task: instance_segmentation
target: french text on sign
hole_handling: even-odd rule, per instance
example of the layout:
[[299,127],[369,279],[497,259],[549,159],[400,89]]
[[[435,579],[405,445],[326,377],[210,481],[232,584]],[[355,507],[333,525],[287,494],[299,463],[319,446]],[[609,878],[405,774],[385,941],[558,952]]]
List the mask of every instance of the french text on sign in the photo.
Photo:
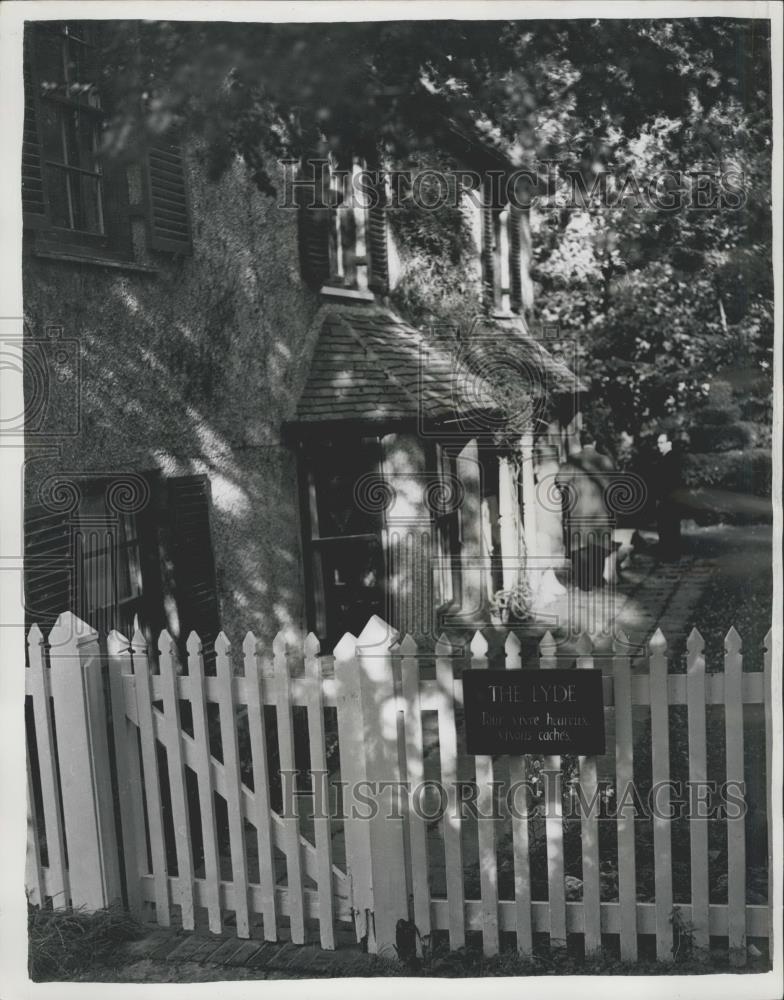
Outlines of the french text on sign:
[[605,749],[604,712],[601,671],[531,670],[507,671],[482,670],[465,672],[463,676],[467,752],[473,754],[570,753],[584,755],[603,754]]

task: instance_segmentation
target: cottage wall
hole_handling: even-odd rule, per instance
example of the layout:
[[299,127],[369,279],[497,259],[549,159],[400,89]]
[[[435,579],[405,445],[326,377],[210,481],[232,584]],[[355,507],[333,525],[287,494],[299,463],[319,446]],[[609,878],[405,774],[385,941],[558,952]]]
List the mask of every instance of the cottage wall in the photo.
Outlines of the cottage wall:
[[[165,476],[207,473],[212,489],[211,530],[215,557],[220,617],[225,629],[237,639],[249,626],[265,634],[303,623],[303,590],[295,460],[281,438],[282,423],[292,415],[309,364],[308,331],[319,304],[317,295],[306,287],[300,275],[296,211],[277,208],[276,198],[259,193],[239,161],[217,182],[208,181],[198,143],[187,150],[194,253],[178,259],[145,250],[143,220],[133,221],[137,257],[148,269],[126,269],[25,256],[24,303],[27,338],[51,340],[51,327],[62,328],[61,340],[76,343],[79,423],[73,434],[73,378],[64,387],[49,379],[44,420],[28,440],[26,488],[28,502],[35,502],[41,481],[54,472],[67,476],[88,472],[97,476],[158,470]],[[56,445],[55,450],[35,448],[42,442]]]

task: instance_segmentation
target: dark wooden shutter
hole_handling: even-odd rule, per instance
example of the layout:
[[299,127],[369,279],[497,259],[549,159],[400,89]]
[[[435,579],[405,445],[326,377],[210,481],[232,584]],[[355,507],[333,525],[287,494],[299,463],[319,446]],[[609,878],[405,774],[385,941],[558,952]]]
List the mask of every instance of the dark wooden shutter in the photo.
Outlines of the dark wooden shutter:
[[519,311],[523,306],[522,267],[522,254],[521,213],[519,209],[511,206],[509,216],[509,245],[510,257],[509,261],[510,279],[510,294],[512,310]]
[[389,283],[388,263],[386,187],[382,177],[374,186],[378,196],[379,204],[368,211],[368,246],[370,262],[370,272],[369,285],[374,292],[383,293],[387,292]]
[[32,60],[32,46],[29,33],[32,29],[28,27],[25,32],[23,62],[24,102],[23,142],[22,147],[22,198],[24,221],[25,225],[41,226],[47,224],[47,206],[44,187],[39,127],[38,104]]
[[147,152],[147,211],[150,248],[171,253],[187,254],[191,252],[192,242],[190,219],[190,209],[182,150],[178,145],[162,143],[148,143]]
[[495,288],[496,284],[495,263],[495,248],[496,244],[495,231],[495,221],[496,211],[491,203],[487,200],[488,196],[485,191],[482,207],[482,222],[481,231],[482,245],[481,249],[483,302],[486,309],[492,310],[496,304]]
[[168,484],[171,538],[171,558],[173,565],[174,587],[180,633],[180,642],[184,645],[191,631],[196,631],[202,640],[208,659],[212,658],[212,645],[220,628],[214,558],[209,520],[211,500],[210,485],[207,475],[169,478]]
[[45,630],[51,627],[60,613],[67,610],[77,611],[75,604],[76,569],[73,536],[72,513],[53,512],[42,505],[26,505],[24,521],[24,577],[25,617],[27,626],[35,623]]
[[300,176],[308,179],[314,176],[314,189],[316,197],[305,186],[297,189],[299,245],[301,269],[306,282],[316,288],[328,283],[330,276],[330,237],[332,213],[325,200],[328,179],[326,165],[322,168],[311,166],[311,158],[305,157]]

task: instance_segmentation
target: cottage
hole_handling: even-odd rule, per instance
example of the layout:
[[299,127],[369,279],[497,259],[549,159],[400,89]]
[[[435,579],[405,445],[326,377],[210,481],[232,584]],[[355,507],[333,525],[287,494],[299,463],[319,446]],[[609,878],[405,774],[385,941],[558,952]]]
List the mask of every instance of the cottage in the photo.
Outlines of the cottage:
[[[150,636],[165,626],[182,643],[193,628],[209,642],[221,626],[230,634],[312,630],[330,646],[347,630],[357,635],[374,612],[400,630],[429,636],[448,625],[482,623],[494,592],[537,580],[560,559],[558,531],[552,532],[552,503],[542,499],[547,459],[562,457],[578,426],[579,381],[527,329],[526,213],[481,191],[462,189],[458,206],[470,238],[461,246],[468,280],[463,322],[443,325],[407,319],[402,287],[413,263],[412,251],[393,223],[395,207],[382,173],[370,204],[352,196],[353,182],[366,161],[302,163],[300,177],[312,179],[318,203],[285,204],[286,166],[268,157],[270,173],[281,181],[278,197],[260,191],[239,159],[217,180],[209,180],[202,138],[194,134],[158,137],[129,162],[98,155],[101,123],[110,109],[95,82],[101,57],[101,24],[47,22],[27,28],[23,168],[25,329],[27,370],[26,603],[29,620],[45,626],[67,607],[99,629],[129,631],[135,616]],[[511,168],[501,153],[443,123],[444,159],[475,170]]]

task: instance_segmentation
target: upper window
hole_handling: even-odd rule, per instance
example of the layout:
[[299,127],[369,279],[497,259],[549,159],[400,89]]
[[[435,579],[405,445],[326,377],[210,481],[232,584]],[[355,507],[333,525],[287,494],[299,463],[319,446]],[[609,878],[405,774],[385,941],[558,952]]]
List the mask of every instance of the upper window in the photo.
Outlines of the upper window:
[[334,290],[344,290],[362,295],[386,292],[388,285],[388,264],[385,186],[381,174],[368,170],[364,162],[355,157],[339,162],[333,156],[329,160],[309,159],[303,165],[303,174],[314,181],[311,189],[299,189],[305,197],[300,204],[300,241],[305,275],[315,284]]
[[34,249],[125,260],[132,256],[131,211],[147,220],[147,247],[177,253],[189,253],[191,242],[189,209],[182,156],[178,147],[157,142],[139,150],[144,168],[145,185],[136,185],[138,204],[130,205],[127,168],[100,154],[104,119],[99,82],[101,60],[100,25],[94,22],[43,22],[26,27],[24,57],[25,112],[22,161],[22,196],[25,228],[34,234]]
[[40,140],[43,156],[44,176],[49,201],[50,221],[54,226],[83,233],[104,234],[102,173],[96,157],[99,144],[102,115],[96,84],[96,63],[93,30],[88,24],[81,23],[44,26],[37,36],[35,61],[40,91]]
[[522,229],[524,222],[523,213],[509,204],[495,205],[491,203],[482,206],[482,269],[485,307],[490,311],[505,314],[521,311],[523,304],[522,267],[523,234]]

